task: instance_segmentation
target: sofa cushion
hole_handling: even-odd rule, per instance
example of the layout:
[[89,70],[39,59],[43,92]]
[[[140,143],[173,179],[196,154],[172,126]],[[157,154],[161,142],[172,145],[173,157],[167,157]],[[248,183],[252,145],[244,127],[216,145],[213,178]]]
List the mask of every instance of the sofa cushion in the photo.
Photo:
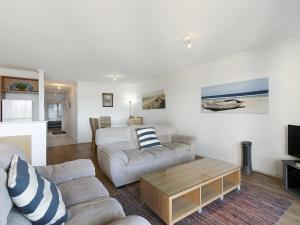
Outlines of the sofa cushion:
[[36,171],[45,178],[57,184],[61,183],[75,179],[88,176],[95,176],[95,169],[94,165],[91,160],[87,159],[77,159],[79,160],[74,160],[65,162],[60,164],[45,166],[35,167]]
[[128,161],[128,165],[133,165],[141,163],[150,163],[148,162],[154,159],[153,155],[145,151],[135,150],[124,150],[123,152],[127,155]]
[[2,225],[2,224],[6,225],[7,223],[7,218],[11,210],[12,206],[12,202],[7,189],[7,175],[6,171],[3,170],[5,169],[0,168],[0,199],[1,203],[0,212],[0,224]]
[[122,207],[118,201],[112,198],[108,197],[102,197],[104,198],[99,198],[92,201],[79,204],[70,207],[68,210],[70,216],[69,220],[64,224],[66,225],[97,225],[108,224],[117,219],[119,219],[125,216]]
[[81,178],[66,182],[59,185],[59,188],[61,191],[65,205],[68,207],[75,204],[82,203],[84,202],[93,200],[100,197],[109,196],[109,194],[107,190],[103,185],[97,178],[93,177],[84,177],[82,178]]
[[110,147],[105,147],[101,149],[97,149],[97,154],[99,158],[101,155],[105,157],[110,161],[113,161],[120,162],[127,165],[128,164],[128,160],[127,156],[123,151],[119,150],[113,148],[113,146],[108,146]]
[[111,128],[97,129],[96,132],[96,143],[97,145],[102,144],[102,145],[109,144],[117,142],[124,142],[128,141],[128,143],[131,139],[131,132],[129,127],[114,127],[116,128]]
[[62,223],[66,221],[67,217],[65,206],[62,200],[61,194],[59,190],[55,184],[43,178],[38,174],[37,174],[32,166],[25,161],[21,159],[18,155],[14,155],[9,172],[8,183],[8,191],[14,203],[18,208],[19,211],[34,224],[38,224],[40,225],[47,224]]
[[7,221],[7,225],[32,225],[32,223],[26,218],[21,214],[14,208],[13,207],[9,215],[8,216]]
[[169,157],[167,158],[174,156],[174,151],[168,148],[169,147],[161,146],[154,146],[156,147],[152,147],[144,151],[148,151],[146,152],[152,154],[155,159],[162,159],[166,157]]
[[177,153],[183,153],[190,150],[190,146],[185,144],[172,142],[168,142],[170,143],[165,143],[162,145]]
[[139,145],[141,150],[144,150],[151,147],[156,146],[161,146],[160,142],[156,135],[155,130],[153,127],[146,127],[144,128],[138,128],[136,129]]

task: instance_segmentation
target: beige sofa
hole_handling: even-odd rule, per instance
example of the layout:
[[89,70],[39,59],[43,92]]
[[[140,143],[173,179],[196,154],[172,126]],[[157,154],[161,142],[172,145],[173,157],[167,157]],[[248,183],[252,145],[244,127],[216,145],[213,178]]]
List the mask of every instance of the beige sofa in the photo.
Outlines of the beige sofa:
[[[36,167],[36,170],[45,178],[52,181],[58,185],[63,197],[69,216],[68,220],[64,225],[147,225],[151,225],[144,218],[136,216],[125,216],[124,212],[122,207],[116,199],[110,197],[108,192],[100,181],[95,178],[95,169],[93,163],[89,160],[76,160],[60,164],[43,167]],[[7,187],[7,171],[11,161],[13,154],[18,154],[21,158],[25,159],[24,154],[12,145],[0,144],[0,197],[1,201],[0,214],[0,225],[31,225],[32,223],[23,216],[14,208],[11,200],[8,194]]]
[[[195,139],[192,137],[177,134],[175,127],[173,126],[158,124],[154,124],[150,125],[140,125],[118,128],[112,128],[98,129],[96,132],[96,138],[98,161],[101,168],[114,184],[117,187],[139,180],[141,175],[152,171],[162,169],[179,164],[194,160],[195,156]],[[159,147],[152,147],[146,150],[139,150],[138,140],[137,139],[136,128],[140,128],[143,127],[154,127],[157,135],[160,141],[163,146]]]

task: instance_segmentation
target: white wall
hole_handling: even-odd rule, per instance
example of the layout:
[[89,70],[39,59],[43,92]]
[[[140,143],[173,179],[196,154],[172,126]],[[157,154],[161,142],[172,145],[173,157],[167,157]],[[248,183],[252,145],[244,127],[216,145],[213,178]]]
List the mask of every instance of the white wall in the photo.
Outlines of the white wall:
[[47,123],[44,121],[37,121],[35,122],[6,122],[0,123],[0,137],[14,136],[27,135],[31,135],[31,146],[32,150],[31,154],[32,158],[31,161],[32,165],[37,166],[42,166],[46,165],[46,127]]
[[[253,166],[255,170],[277,176],[282,176],[280,160],[288,158],[287,154],[286,131],[287,124],[300,124],[300,39],[292,42],[286,43],[250,53],[220,60],[213,63],[192,68],[161,78],[140,86],[138,92],[152,91],[164,88],[166,96],[166,110],[140,110],[138,114],[143,115],[147,122],[165,121],[174,123],[180,133],[192,135],[197,137],[197,153],[231,162],[241,164],[241,141],[248,140],[253,141]],[[200,100],[201,87],[258,78],[269,77],[270,87],[270,113],[265,115],[253,114],[232,114],[228,113],[210,114],[201,113]]]
[[65,96],[65,101],[66,119],[66,132],[71,136],[74,141],[77,141],[78,136],[77,129],[78,122],[77,119],[77,99],[76,86],[74,85],[72,85],[70,89],[68,91]]
[[31,79],[38,79],[39,77],[38,73],[36,71],[26,70],[15,69],[0,67],[0,74],[3,75],[13,77],[19,77]]
[[45,74],[44,70],[39,69],[38,71],[38,75],[39,93],[39,119],[40,121],[44,121],[45,119],[45,106],[44,102],[45,96]]
[[[92,82],[86,82],[78,81],[77,84],[77,97],[78,139],[79,143],[91,141],[91,130],[89,122],[89,118],[91,117],[110,116],[112,121],[112,126],[125,126],[127,122],[127,118],[129,117],[129,100],[131,99],[133,102],[133,114],[135,111],[136,87],[134,86],[118,84],[119,83],[107,84]],[[114,93],[114,107],[102,107],[102,93]]]

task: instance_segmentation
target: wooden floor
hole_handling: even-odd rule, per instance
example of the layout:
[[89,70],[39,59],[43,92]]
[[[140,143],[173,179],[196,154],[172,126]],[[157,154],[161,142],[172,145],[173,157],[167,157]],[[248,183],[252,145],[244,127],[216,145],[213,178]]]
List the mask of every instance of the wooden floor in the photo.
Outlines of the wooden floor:
[[[48,147],[47,158],[47,163],[50,165],[72,160],[76,159],[80,159],[84,158],[92,160],[95,166],[96,170],[96,175],[101,182],[105,185],[111,195],[115,195],[118,193],[118,189],[114,187],[110,180],[105,176],[99,167],[97,159],[96,153],[91,151],[90,144],[78,144],[76,145],[69,145],[53,147]],[[288,196],[291,196],[291,195],[281,188],[281,179],[268,176],[261,174],[255,173],[251,176],[242,176],[242,180],[262,187],[268,189],[273,192]],[[293,196],[292,197],[296,199],[293,204],[281,218],[277,224],[283,225],[300,225],[300,201],[299,197]]]
[[74,141],[69,134],[64,134],[54,135],[50,133],[48,134],[47,135],[47,147],[59,146],[66,145],[71,145],[76,143]]

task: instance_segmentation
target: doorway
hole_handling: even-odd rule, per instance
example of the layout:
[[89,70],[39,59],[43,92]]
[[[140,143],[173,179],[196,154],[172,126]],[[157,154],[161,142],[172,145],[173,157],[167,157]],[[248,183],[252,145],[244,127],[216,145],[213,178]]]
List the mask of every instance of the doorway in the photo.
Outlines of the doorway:
[[72,116],[70,112],[71,108],[70,99],[70,93],[72,86],[60,83],[56,83],[46,82],[45,89],[45,117],[48,122],[47,143],[47,147],[51,147],[65,145],[76,144],[72,136],[72,128],[70,124],[70,120]]

